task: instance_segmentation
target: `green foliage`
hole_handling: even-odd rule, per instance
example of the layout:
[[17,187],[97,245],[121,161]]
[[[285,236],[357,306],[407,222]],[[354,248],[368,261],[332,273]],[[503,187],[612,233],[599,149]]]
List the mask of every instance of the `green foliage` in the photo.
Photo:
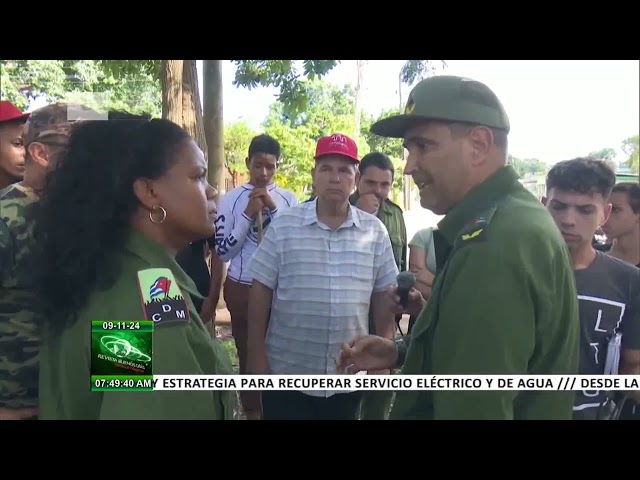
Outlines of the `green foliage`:
[[610,148],[603,148],[599,150],[589,153],[589,156],[605,161],[612,161],[616,158],[616,153],[614,149]]
[[[427,60],[408,60],[403,67],[400,74],[402,82],[408,85],[413,85],[414,83],[435,73],[436,69],[433,61]],[[446,67],[446,62],[441,61],[444,67]]]
[[113,109],[127,110],[133,113],[147,113],[158,117],[161,113],[161,91],[159,81],[153,70],[154,61],[149,60],[123,61],[79,60],[0,60],[0,81],[2,98],[12,101],[20,108],[26,109],[32,99],[43,98],[48,102],[61,101],[82,103],[89,107],[102,111]]
[[[320,137],[335,133],[342,133],[354,138],[356,133],[355,118],[355,93],[353,88],[347,86],[340,88],[317,79],[300,81],[309,97],[308,107],[303,112],[282,101],[276,101],[271,107],[264,125],[265,132],[277,138],[282,148],[282,157],[276,178],[279,185],[295,192],[300,201],[306,199],[311,191],[311,172],[314,166],[314,155],[316,142]],[[361,156],[369,152],[369,146],[365,138],[360,135],[357,141]]]
[[393,188],[393,195],[395,199],[401,198],[405,179],[404,174],[405,161],[403,157],[404,148],[401,139],[389,138],[380,136],[373,134],[370,130],[371,125],[377,121],[384,118],[402,113],[400,108],[394,108],[382,112],[375,118],[369,115],[363,115],[361,119],[361,135],[366,141],[370,151],[374,151],[383,153],[390,157],[395,168]]
[[103,71],[106,73],[117,79],[123,79],[131,76],[142,75],[148,76],[154,79],[159,79],[161,64],[161,60],[102,60],[100,61]]
[[512,165],[518,174],[522,177],[529,175],[537,175],[546,174],[548,167],[544,162],[537,159],[522,159],[509,155],[508,158],[508,164]]
[[245,160],[247,156],[250,143],[253,137],[258,135],[246,122],[242,121],[226,125],[224,131],[224,141],[225,165],[230,173],[247,171]]
[[304,80],[312,81],[325,75],[339,63],[335,60],[302,60],[302,73],[293,60],[232,60],[237,68],[233,85],[244,87],[250,90],[259,86],[269,87],[273,86],[279,89],[278,101],[286,105],[292,112],[303,112],[309,105],[311,96],[307,89],[308,84]]
[[625,154],[630,157],[625,161],[625,165],[630,168],[632,173],[639,173],[640,171],[639,159],[640,141],[640,137],[637,133],[635,136],[630,137],[626,139],[622,142],[621,148]]

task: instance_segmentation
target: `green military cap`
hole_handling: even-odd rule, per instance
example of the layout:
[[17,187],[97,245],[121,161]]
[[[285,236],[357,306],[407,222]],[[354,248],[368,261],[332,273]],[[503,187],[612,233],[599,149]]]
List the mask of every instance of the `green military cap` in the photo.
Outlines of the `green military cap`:
[[481,125],[509,132],[510,128],[509,119],[503,106],[493,91],[482,83],[472,79],[462,77],[441,75],[427,78],[419,82],[411,91],[403,114],[389,117],[374,123],[371,128],[372,133],[385,137],[402,138],[409,127],[418,119],[425,120],[436,120],[448,122],[460,122]]
[[59,102],[45,106],[33,111],[28,119],[23,137],[23,141],[26,146],[36,141],[42,141],[43,138],[52,136],[63,137],[69,137],[72,123],[82,120],[106,120],[106,116],[90,108],[77,104],[71,104]]

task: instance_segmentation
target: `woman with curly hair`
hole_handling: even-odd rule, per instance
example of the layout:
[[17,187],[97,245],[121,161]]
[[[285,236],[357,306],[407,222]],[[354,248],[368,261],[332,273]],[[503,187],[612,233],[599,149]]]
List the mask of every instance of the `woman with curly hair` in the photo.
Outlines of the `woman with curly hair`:
[[[39,246],[38,292],[44,309],[43,341],[40,376],[40,419],[230,419],[233,415],[235,393],[223,391],[91,391],[91,377],[96,368],[111,368],[111,375],[125,375],[133,369],[144,371],[152,359],[153,375],[199,375],[232,374],[230,360],[221,345],[209,336],[191,299],[199,296],[196,286],[175,261],[175,254],[193,241],[215,235],[215,190],[207,181],[207,168],[203,154],[186,131],[168,120],[127,120],[79,121],[72,131],[67,149],[49,178],[36,211],[36,241]],[[135,331],[138,321],[153,321],[153,356],[144,342],[138,344],[116,328],[124,323]],[[102,334],[112,337],[109,342],[91,337],[92,321],[105,322],[115,330]]]

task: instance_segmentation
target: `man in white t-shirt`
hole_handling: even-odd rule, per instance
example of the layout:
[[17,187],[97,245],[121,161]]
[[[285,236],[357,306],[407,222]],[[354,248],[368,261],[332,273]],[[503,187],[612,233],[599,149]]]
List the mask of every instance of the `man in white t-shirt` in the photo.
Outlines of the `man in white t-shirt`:
[[[273,219],[277,216],[280,210],[299,203],[293,192],[277,187],[273,180],[281,153],[280,145],[274,138],[263,134],[253,138],[250,144],[246,163],[250,176],[249,182],[230,191],[221,198],[216,223],[216,232],[215,253],[225,262],[230,262],[224,287],[224,298],[231,317],[232,331],[238,354],[240,375],[246,373],[247,312],[250,286],[252,281],[249,271],[250,262],[260,240],[259,236],[265,233]],[[240,394],[241,404],[248,419],[257,419],[261,417],[260,397],[259,392],[245,391]],[[257,224],[258,212],[262,212],[262,228]]]

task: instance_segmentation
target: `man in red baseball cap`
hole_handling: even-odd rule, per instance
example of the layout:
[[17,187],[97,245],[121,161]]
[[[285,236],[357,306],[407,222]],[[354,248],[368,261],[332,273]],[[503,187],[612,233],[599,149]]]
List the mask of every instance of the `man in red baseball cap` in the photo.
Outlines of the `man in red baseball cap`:
[[29,117],[29,113],[24,113],[12,103],[8,101],[0,101],[0,190],[23,179],[24,173],[25,150],[22,138],[25,123]]
[[[336,370],[336,358],[344,342],[353,337],[369,333],[369,312],[373,310],[376,334],[389,339],[393,338],[395,327],[394,316],[389,306],[386,288],[395,285],[398,272],[387,230],[377,217],[350,205],[349,196],[354,191],[358,177],[358,150],[355,141],[344,134],[336,133],[319,139],[316,148],[313,178],[317,196],[314,200],[285,209],[272,222],[251,260],[249,271],[253,281],[249,296],[248,359],[248,374],[333,374]],[[363,392],[318,390],[313,391],[263,391],[262,396],[263,419],[268,420],[356,420]]]
[[358,157],[358,150],[356,142],[349,137],[340,133],[335,133],[319,139],[316,146],[315,158],[316,164],[312,172],[313,182],[317,199],[322,194],[322,199],[318,205],[318,216],[321,217],[325,214],[336,217],[331,221],[342,223],[347,212],[347,204],[350,196],[353,192],[359,176],[358,167],[360,161]]

